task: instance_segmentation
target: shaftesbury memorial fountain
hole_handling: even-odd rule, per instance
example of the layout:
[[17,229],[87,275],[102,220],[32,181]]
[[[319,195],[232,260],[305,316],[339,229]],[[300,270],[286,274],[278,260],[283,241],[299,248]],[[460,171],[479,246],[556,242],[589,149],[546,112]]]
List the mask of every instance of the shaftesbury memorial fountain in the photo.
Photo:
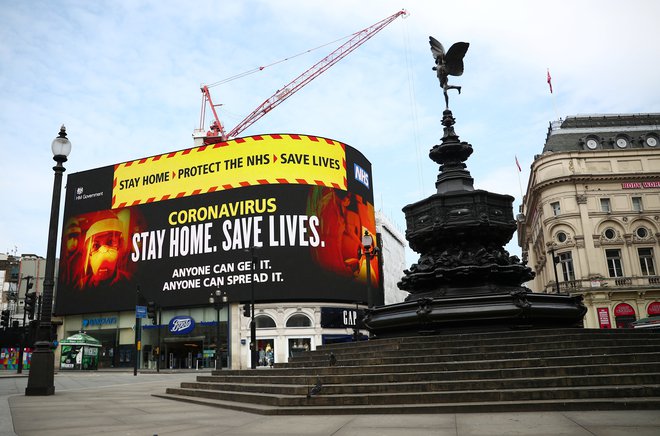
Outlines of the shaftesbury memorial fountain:
[[448,75],[459,76],[463,73],[463,59],[470,45],[459,41],[446,52],[440,42],[431,37],[430,42],[438,78],[443,91],[446,104],[442,120],[444,134],[440,144],[431,147],[429,157],[441,167],[435,184],[437,192],[431,196],[403,208],[406,218],[406,237],[412,249],[421,255],[418,262],[406,270],[398,286],[410,293],[404,302],[385,306],[379,306],[368,310],[364,322],[374,336],[382,337],[449,332],[544,328],[581,327],[586,309],[580,298],[563,295],[534,293],[522,284],[533,278],[534,273],[515,256],[511,256],[503,247],[512,237],[516,229],[513,213],[513,197],[474,189],[473,180],[465,163],[473,151],[471,144],[460,140],[454,129],[455,120],[449,108],[448,90],[453,89],[460,93],[462,87],[448,85]]

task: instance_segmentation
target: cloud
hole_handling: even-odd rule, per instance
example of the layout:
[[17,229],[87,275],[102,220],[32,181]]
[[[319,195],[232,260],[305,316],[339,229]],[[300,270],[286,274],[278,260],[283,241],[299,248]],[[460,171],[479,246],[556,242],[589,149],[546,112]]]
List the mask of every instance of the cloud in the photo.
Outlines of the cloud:
[[[439,166],[428,159],[428,150],[442,138],[441,113],[444,105],[427,40],[431,34],[448,47],[456,41],[470,41],[464,75],[450,80],[464,87],[461,96],[452,93],[450,103],[457,120],[457,133],[476,150],[467,163],[477,187],[515,196],[518,203],[520,188],[515,170],[514,155],[527,166],[542,148],[549,120],[580,113],[660,112],[657,72],[660,2],[633,0],[622,6],[619,1],[558,0],[542,6],[523,0],[440,2],[370,0],[357,2],[344,0],[310,2],[298,0],[222,2],[197,1],[183,7],[179,1],[70,1],[5,2],[0,15],[0,140],[2,151],[0,190],[4,211],[0,218],[0,252],[19,245],[19,252],[45,253],[52,180],[50,143],[65,122],[73,147],[66,174],[192,146],[192,130],[199,127],[201,103],[200,83],[211,83],[289,57],[293,58],[236,81],[212,88],[212,94],[227,128],[233,127],[254,108],[339,45],[329,45],[299,57],[292,56],[356,32],[406,7],[411,16],[400,18],[244,132],[248,134],[283,132],[308,133],[344,141],[363,152],[373,164],[377,207],[387,211],[401,228],[405,226],[401,207],[433,193]],[[546,67],[551,69],[555,93],[550,95],[545,79]]]

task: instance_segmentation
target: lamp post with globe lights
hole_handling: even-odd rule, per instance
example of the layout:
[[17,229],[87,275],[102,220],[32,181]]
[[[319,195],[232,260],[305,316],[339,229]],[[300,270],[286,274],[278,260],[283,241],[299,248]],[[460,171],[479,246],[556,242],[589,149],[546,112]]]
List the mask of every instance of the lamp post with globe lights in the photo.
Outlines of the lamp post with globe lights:
[[558,256],[556,256],[555,248],[556,247],[552,246],[549,251],[548,254],[550,254],[552,258],[552,263],[554,272],[555,280],[556,294],[560,294],[561,293],[559,279],[557,271],[557,266],[560,262],[560,260]]
[[371,309],[374,305],[374,297],[371,284],[371,260],[375,257],[379,255],[379,248],[375,246],[374,239],[369,232],[365,230],[361,240],[363,248],[358,250],[358,259],[365,255],[366,261],[366,272],[367,294],[367,306]]
[[35,350],[32,355],[30,370],[25,394],[29,396],[46,395],[53,395],[55,391],[54,382],[54,354],[51,333],[52,325],[51,321],[53,297],[55,264],[62,180],[63,173],[66,169],[63,165],[71,151],[71,143],[67,137],[65,126],[62,125],[59,134],[52,142],[51,147],[56,164],[53,168],[54,172],[54,179],[49,226],[41,308],[41,313],[35,346]]
[[209,300],[210,304],[214,305],[216,312],[216,342],[215,365],[215,370],[222,370],[222,360],[220,350],[221,350],[220,343],[220,311],[223,305],[227,303],[228,299],[227,293],[218,289],[210,295]]

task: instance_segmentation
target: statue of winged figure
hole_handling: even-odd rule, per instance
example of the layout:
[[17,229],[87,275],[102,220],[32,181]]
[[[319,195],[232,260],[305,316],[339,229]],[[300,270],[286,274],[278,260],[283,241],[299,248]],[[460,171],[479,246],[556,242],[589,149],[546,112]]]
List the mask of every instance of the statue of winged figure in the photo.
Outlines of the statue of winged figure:
[[447,91],[450,89],[456,89],[460,95],[461,90],[461,86],[448,85],[448,75],[459,76],[463,74],[464,68],[463,59],[469,47],[469,43],[463,42],[458,42],[452,45],[446,53],[443,45],[430,35],[429,40],[436,66],[432,68],[436,73],[443,91],[447,110],[449,100]]

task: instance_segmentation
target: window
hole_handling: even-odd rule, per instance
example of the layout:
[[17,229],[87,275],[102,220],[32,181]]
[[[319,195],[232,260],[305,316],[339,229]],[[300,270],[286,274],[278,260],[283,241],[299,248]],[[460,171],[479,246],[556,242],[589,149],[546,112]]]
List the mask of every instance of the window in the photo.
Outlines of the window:
[[567,234],[561,231],[556,234],[556,238],[558,242],[562,243],[566,242],[567,238]]
[[607,228],[604,232],[603,234],[605,238],[605,239],[610,240],[610,241],[615,239],[617,235],[615,230],[611,228]]
[[601,211],[604,212],[609,213],[611,212],[611,208],[610,199],[608,198],[601,198],[600,201],[601,207]]
[[286,327],[311,327],[312,325],[311,320],[306,315],[300,314],[294,314],[288,319],[286,323]]
[[642,207],[642,198],[640,197],[632,197],[632,199],[633,211],[638,212],[642,212],[643,208]]
[[643,276],[649,276],[656,275],[654,266],[653,253],[653,248],[639,248],[638,251],[641,271]]
[[623,273],[622,266],[620,250],[616,249],[609,249],[605,250],[608,269],[609,277],[623,277]]
[[289,350],[289,356],[290,358],[302,353],[311,349],[311,338],[291,338],[288,340]]
[[624,137],[618,137],[615,142],[617,146],[617,147],[622,148],[622,149],[627,147],[628,145],[628,139]]
[[635,230],[635,235],[640,239],[646,239],[649,235],[649,231],[644,227],[640,227]]
[[275,322],[270,316],[264,315],[257,315],[259,316],[255,316],[255,322],[256,328],[275,328],[276,326]]
[[560,203],[558,202],[554,202],[550,204],[550,205],[552,209],[554,217],[555,216],[557,216],[561,214]]
[[594,138],[589,138],[588,140],[587,138],[586,144],[587,148],[591,150],[595,150],[598,146],[598,140]]
[[559,262],[563,273],[563,277],[564,281],[571,281],[575,280],[575,276],[571,252],[567,252],[563,253],[559,253],[557,257],[559,258]]

